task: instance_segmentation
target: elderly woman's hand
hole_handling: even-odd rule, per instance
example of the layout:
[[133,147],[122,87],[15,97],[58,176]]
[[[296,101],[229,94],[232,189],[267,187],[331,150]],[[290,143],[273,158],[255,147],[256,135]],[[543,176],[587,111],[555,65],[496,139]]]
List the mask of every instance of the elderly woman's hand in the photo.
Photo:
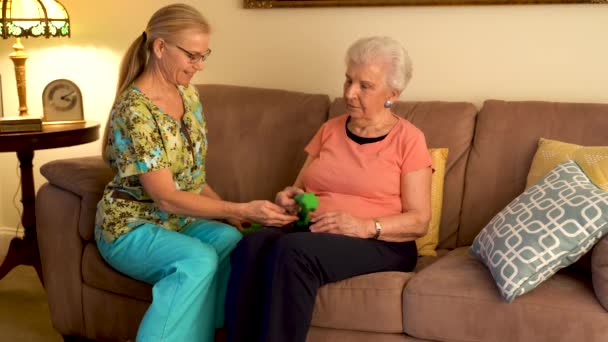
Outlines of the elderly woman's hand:
[[299,211],[299,207],[294,198],[297,195],[305,191],[301,189],[293,186],[289,186],[282,190],[283,191],[278,192],[275,198],[275,203],[280,206],[284,208],[289,214],[296,215]]
[[291,215],[287,213],[285,209],[278,205],[266,200],[256,200],[243,204],[245,205],[244,216],[248,221],[253,222],[260,223],[266,226],[273,226],[278,227],[286,225],[295,221],[299,218],[295,215]]
[[327,212],[319,214],[311,212],[311,220],[310,231],[316,233],[330,233],[362,238],[369,238],[365,225],[368,224],[370,220],[361,219],[344,212]]

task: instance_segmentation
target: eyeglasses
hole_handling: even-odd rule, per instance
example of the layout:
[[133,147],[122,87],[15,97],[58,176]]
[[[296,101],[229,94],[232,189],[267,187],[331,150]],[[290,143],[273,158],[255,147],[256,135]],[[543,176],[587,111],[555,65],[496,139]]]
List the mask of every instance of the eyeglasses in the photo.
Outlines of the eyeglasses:
[[189,60],[190,64],[196,64],[207,59],[211,53],[211,49],[207,49],[207,51],[202,54],[196,53],[191,52],[183,48],[176,44],[171,44],[180,50],[186,55]]

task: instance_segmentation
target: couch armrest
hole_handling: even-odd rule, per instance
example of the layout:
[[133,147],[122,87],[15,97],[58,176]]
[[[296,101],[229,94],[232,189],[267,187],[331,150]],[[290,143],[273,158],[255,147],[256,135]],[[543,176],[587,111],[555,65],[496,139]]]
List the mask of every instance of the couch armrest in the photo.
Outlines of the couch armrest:
[[100,156],[84,157],[58,160],[49,162],[43,165],[40,169],[41,174],[47,178],[49,182],[61,188],[66,189],[82,197],[88,196],[92,193],[101,195],[104,188],[113,176],[112,170],[106,165]]
[[85,328],[82,297],[82,261],[84,246],[88,240],[93,240],[93,235],[96,207],[105,186],[113,176],[111,170],[100,157],[84,157],[52,161],[42,166],[40,172],[49,180],[39,190],[36,197],[36,206],[37,236],[51,319],[56,330],[62,334],[86,336]]
[[78,224],[80,216],[80,204],[81,198],[70,192],[45,182],[38,192],[36,199],[37,236],[45,285],[52,324],[57,331],[66,335],[80,335],[85,333],[84,318],[82,308],[82,283],[81,268],[83,249],[83,242],[78,231]]
[[75,194],[81,198],[80,209],[80,215],[77,228],[82,239],[88,241],[93,239],[94,223],[97,203],[100,199],[104,189],[113,176],[112,170],[105,164],[100,156],[93,156],[89,157],[85,157],[57,160],[44,164],[40,169],[42,175],[46,177],[50,184]]
[[595,294],[602,306],[608,311],[608,236],[604,236],[594,247],[592,253],[591,267],[592,273],[592,278]]

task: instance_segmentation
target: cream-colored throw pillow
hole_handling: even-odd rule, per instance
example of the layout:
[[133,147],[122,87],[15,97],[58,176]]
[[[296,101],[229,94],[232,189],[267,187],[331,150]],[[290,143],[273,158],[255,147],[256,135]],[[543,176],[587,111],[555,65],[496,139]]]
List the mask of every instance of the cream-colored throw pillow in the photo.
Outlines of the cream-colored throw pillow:
[[594,184],[608,192],[608,146],[583,146],[544,138],[540,138],[537,150],[533,159],[531,167],[528,174],[526,188],[530,187],[545,176],[548,172],[561,163],[567,160],[573,160],[577,162]]
[[435,170],[432,176],[431,197],[431,201],[432,217],[429,223],[428,231],[426,235],[416,240],[416,243],[419,256],[437,256],[436,250],[438,243],[441,218],[443,195],[444,181],[446,170],[446,166],[448,155],[448,148],[433,148],[428,150],[431,155],[433,166]]

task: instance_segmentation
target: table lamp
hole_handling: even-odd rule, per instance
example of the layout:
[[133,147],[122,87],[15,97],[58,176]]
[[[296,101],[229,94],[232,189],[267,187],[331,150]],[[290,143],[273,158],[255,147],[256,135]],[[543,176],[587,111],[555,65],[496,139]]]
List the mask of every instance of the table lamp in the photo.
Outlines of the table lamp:
[[15,132],[31,130],[41,130],[41,119],[28,117],[26,90],[25,63],[28,57],[20,40],[21,37],[46,37],[44,38],[70,36],[70,25],[68,13],[65,8],[59,1],[53,0],[0,0],[1,4],[0,23],[0,34],[4,40],[14,36],[17,40],[13,46],[14,52],[9,55],[14,64],[19,102],[19,117],[4,117],[0,122],[0,133],[7,132]]

